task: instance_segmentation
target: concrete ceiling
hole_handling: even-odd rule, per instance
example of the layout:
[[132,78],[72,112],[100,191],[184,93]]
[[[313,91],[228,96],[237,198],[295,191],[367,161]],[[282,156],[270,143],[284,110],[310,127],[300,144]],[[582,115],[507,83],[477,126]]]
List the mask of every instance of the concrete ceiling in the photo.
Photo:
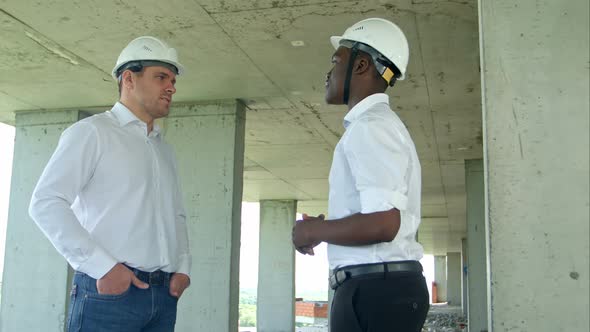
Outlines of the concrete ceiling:
[[76,0],[51,0],[28,2],[16,0],[0,0],[0,112],[0,122],[14,124],[14,112],[36,109],[86,108],[112,105],[117,98],[116,87],[109,74],[120,50],[135,36],[148,34],[162,37],[179,50],[181,60],[189,71],[179,81],[175,102],[240,98],[248,106],[246,130],[246,161],[244,175],[244,200],[255,201],[262,199],[297,199],[299,212],[321,213],[326,211],[327,180],[333,149],[343,131],[342,122],[345,108],[324,105],[324,80],[333,50],[327,40],[330,35],[342,33],[346,27],[363,18],[376,16],[393,20],[404,30],[409,40],[411,53],[407,79],[398,83],[389,93],[395,109],[407,126],[416,144],[423,168],[423,219],[419,237],[427,252],[437,254],[460,250],[460,239],[466,235],[464,159],[482,158],[481,106],[478,37],[477,0],[368,0],[364,1],[314,0],[180,0],[154,1],[106,0],[95,2]]

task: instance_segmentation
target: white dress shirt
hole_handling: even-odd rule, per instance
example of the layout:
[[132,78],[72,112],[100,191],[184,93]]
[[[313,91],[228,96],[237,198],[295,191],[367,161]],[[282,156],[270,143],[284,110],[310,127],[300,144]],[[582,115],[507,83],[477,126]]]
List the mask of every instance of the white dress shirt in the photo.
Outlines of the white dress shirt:
[[389,97],[385,94],[380,93],[368,96],[351,109],[344,119],[345,132],[335,149],[329,177],[329,219],[338,219],[358,213],[365,214],[389,210],[396,207],[401,213],[401,224],[394,241],[362,246],[344,246],[328,244],[328,255],[331,269],[343,266],[370,263],[421,259],[423,255],[423,247],[414,239],[420,223],[421,170],[414,144],[407,130],[401,120],[389,107]]
[[132,267],[149,272],[160,269],[169,272],[179,272],[189,275],[191,260],[189,252],[186,219],[177,174],[176,158],[171,147],[163,141],[160,130],[156,125],[148,136],[146,124],[140,120],[121,103],[117,103],[111,110],[79,121],[64,131],[53,155],[45,168],[33,193],[29,209],[30,215],[56,248],[75,270],[83,272],[96,279],[102,278],[116,263],[124,263]]

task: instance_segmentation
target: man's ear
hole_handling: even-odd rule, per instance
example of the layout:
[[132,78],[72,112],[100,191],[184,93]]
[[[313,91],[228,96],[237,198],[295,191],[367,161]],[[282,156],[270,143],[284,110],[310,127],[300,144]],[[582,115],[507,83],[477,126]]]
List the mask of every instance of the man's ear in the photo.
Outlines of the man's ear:
[[355,60],[354,71],[355,74],[362,74],[366,72],[370,69],[371,64],[366,57],[362,56],[358,56]]
[[133,75],[131,71],[129,70],[125,70],[122,74],[122,83],[124,88],[134,87],[133,86],[134,82],[133,81]]

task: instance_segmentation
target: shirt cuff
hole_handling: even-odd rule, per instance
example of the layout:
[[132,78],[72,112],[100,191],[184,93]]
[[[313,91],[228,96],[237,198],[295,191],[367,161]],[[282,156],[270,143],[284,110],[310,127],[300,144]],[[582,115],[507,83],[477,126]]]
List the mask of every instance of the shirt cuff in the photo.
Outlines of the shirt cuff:
[[113,268],[118,262],[111,256],[99,247],[96,247],[92,254],[84,263],[79,266],[77,270],[84,273],[97,280],[101,278]]
[[406,210],[408,200],[406,195],[398,191],[395,191],[383,189],[367,189],[360,192],[361,213],[365,214],[390,210],[390,209],[395,208],[401,211]]
[[176,269],[175,273],[179,273],[186,274],[190,279],[191,261],[191,256],[188,254],[184,254],[179,257],[179,261],[177,271]]

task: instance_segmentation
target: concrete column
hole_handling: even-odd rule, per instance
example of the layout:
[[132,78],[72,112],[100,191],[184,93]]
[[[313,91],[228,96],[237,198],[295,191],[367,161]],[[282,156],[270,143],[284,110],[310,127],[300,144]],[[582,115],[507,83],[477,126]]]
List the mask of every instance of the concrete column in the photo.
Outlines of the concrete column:
[[461,306],[462,299],[461,296],[461,277],[462,273],[461,254],[459,253],[447,253],[447,300],[450,305],[457,306]]
[[465,160],[466,174],[467,234],[468,267],[467,265],[468,281],[468,323],[470,332],[479,332],[487,330],[487,283],[486,252],[485,243],[486,239],[484,211],[484,193],[483,162],[480,160]]
[[[335,291],[330,288],[329,281],[328,283],[328,316],[327,314],[328,324],[330,321],[331,311],[334,295]],[[329,324],[328,325],[328,332],[333,332],[335,331],[331,331]],[[331,276],[331,269],[329,275]]]
[[291,231],[294,225],[296,216],[296,201],[290,200],[269,200],[260,202],[259,268],[257,294],[257,332],[293,332],[295,327],[295,254],[291,239]]
[[239,272],[239,260],[245,117],[243,105],[236,101],[221,101],[213,103],[182,106],[174,106],[169,117],[163,122],[166,141],[173,145],[176,151],[186,207],[190,246],[193,258],[192,273],[192,284],[179,303],[176,331],[201,331],[232,332],[238,330]]
[[468,254],[467,249],[467,239],[463,237],[461,247],[462,250],[461,255],[461,282],[462,310],[464,316],[467,317],[468,315],[467,311],[468,305],[468,284],[467,261]]
[[79,111],[37,111],[37,112],[16,113],[16,130],[11,188],[6,239],[6,246],[2,290],[2,300],[0,316],[0,331],[63,331],[68,297],[68,263],[54,248],[30,218],[28,214],[28,207],[32,192],[44,167],[55,149],[62,131],[78,120],[80,115]]
[[482,85],[484,146],[490,277],[490,326],[492,331],[589,331],[589,326],[589,201],[589,64],[589,2],[585,0],[558,1],[540,0],[504,1],[480,0],[480,38]]
[[434,278],[437,286],[437,295],[439,303],[447,301],[447,256],[434,256],[434,266],[435,274]]

